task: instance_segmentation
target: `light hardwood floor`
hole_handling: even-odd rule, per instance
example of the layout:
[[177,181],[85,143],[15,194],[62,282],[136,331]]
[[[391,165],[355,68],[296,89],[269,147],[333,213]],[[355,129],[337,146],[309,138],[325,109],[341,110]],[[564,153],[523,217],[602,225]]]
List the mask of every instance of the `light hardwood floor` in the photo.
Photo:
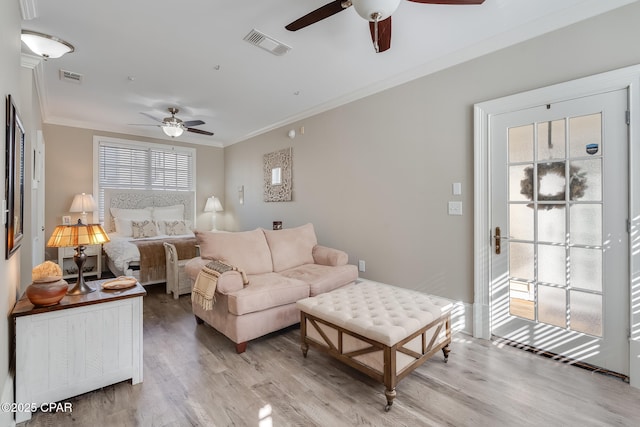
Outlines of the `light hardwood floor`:
[[397,397],[390,412],[384,412],[385,397],[382,385],[336,361],[311,349],[306,359],[302,357],[299,342],[299,329],[294,327],[250,342],[246,354],[236,355],[233,343],[208,326],[197,325],[191,312],[189,295],[181,296],[177,302],[164,293],[164,285],[147,287],[149,293],[144,302],[144,383],[134,386],[125,381],[69,400],[73,405],[73,412],[52,414],[37,412],[25,426],[375,426],[640,426],[640,392],[619,379],[594,373],[513,348],[459,334],[454,337],[448,364],[443,363],[441,355],[433,358],[400,382],[397,388]]

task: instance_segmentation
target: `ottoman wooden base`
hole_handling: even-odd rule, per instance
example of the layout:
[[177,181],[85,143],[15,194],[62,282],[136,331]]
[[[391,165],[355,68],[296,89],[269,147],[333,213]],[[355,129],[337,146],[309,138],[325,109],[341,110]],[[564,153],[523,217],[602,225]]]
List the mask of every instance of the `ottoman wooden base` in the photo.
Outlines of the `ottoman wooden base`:
[[[344,326],[338,325],[326,319],[316,308],[313,315],[305,311],[305,305],[299,305],[301,312],[301,346],[303,354],[306,358],[309,346],[326,353],[378,381],[384,384],[387,403],[384,410],[389,411],[396,396],[396,385],[402,379],[439,351],[443,351],[445,361],[447,363],[451,338],[451,309],[445,307],[439,311],[439,316],[402,339],[390,345],[355,332]],[[399,314],[394,312],[392,317],[396,318]],[[348,286],[360,286],[357,284]]]

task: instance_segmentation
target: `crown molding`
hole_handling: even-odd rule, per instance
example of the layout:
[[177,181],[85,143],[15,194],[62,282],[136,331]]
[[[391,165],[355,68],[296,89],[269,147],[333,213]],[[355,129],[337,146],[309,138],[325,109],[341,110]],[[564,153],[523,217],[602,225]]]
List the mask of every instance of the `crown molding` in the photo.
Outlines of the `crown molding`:
[[43,122],[46,120],[47,105],[47,98],[44,80],[43,58],[31,54],[21,53],[21,66],[28,69],[31,69],[33,73],[33,79],[40,106],[40,111]]
[[23,20],[31,20],[38,17],[36,5],[36,0],[19,0],[20,9]]

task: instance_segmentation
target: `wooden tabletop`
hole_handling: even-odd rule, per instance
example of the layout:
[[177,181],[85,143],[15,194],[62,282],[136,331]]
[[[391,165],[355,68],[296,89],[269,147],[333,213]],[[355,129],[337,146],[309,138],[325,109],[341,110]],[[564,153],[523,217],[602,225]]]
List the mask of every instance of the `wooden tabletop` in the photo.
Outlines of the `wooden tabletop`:
[[138,283],[133,287],[125,289],[109,290],[102,289],[102,284],[113,279],[103,279],[105,280],[87,281],[87,285],[97,290],[88,294],[80,295],[67,295],[57,304],[45,307],[36,307],[30,302],[25,293],[16,303],[11,314],[14,317],[44,313],[76,307],[102,303],[122,299],[132,298],[146,295],[146,291],[143,286]]

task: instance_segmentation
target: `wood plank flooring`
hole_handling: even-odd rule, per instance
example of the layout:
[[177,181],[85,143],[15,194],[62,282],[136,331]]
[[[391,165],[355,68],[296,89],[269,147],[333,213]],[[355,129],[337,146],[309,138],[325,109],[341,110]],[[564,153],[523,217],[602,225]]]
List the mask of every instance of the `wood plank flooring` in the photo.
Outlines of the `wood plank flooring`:
[[299,329],[294,327],[250,342],[246,353],[238,355],[232,342],[208,326],[197,325],[192,314],[189,295],[181,296],[177,302],[164,293],[164,285],[152,285],[144,302],[144,382],[134,386],[124,382],[70,399],[73,413],[35,413],[32,419],[22,426],[328,426],[640,426],[640,392],[619,379],[581,369],[513,348],[459,334],[454,337],[448,364],[438,354],[399,383],[396,400],[390,412],[384,412],[385,397],[382,385],[331,358],[311,349],[306,359],[302,357],[299,342]]

